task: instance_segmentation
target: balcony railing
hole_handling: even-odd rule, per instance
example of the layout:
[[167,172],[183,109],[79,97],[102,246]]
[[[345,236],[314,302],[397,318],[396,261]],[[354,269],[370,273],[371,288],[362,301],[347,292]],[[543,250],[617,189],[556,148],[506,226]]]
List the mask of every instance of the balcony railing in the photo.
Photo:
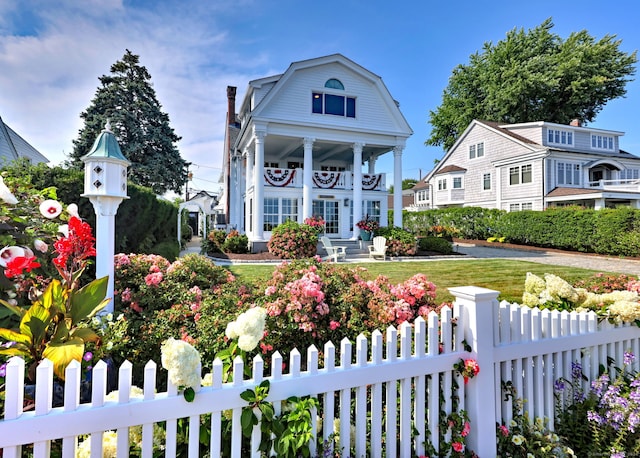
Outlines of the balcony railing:
[[[353,189],[353,173],[349,171],[317,171],[313,170],[312,176],[313,187],[320,189],[336,189],[349,190]],[[294,188],[302,188],[303,184],[303,173],[302,169],[271,168],[265,168],[264,175],[264,182],[265,186]],[[385,174],[362,174],[362,189],[365,191],[386,191]]]
[[593,189],[599,189],[607,191],[640,192],[640,179],[623,179],[621,180],[601,180],[589,182],[589,187]]

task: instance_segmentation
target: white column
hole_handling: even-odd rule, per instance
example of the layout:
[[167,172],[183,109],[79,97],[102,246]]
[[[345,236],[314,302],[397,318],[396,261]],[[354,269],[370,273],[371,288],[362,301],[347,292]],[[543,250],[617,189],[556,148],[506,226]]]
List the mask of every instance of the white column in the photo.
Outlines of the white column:
[[372,175],[375,174],[375,169],[376,159],[377,158],[372,155],[369,159],[368,162],[368,174]]
[[606,206],[605,202],[605,198],[597,198],[596,200],[595,198],[594,209],[597,210],[604,209]]
[[393,148],[394,160],[394,193],[393,197],[394,207],[393,225],[397,227],[403,227],[402,218],[402,152],[404,148],[403,146],[397,146]]
[[362,204],[363,200],[362,193],[362,151],[365,143],[354,143],[353,146],[353,193],[353,220],[354,224],[353,229],[353,239],[357,238],[360,230],[355,226],[357,222],[362,219]]
[[250,225],[252,209],[249,203],[251,194],[250,193],[251,187],[253,184],[253,174],[254,154],[252,149],[245,150],[246,164],[245,189],[245,212],[244,210],[245,232],[248,233],[253,234],[253,229]]
[[302,216],[302,220],[312,216],[312,204],[313,176],[313,152],[312,154],[314,140],[316,139],[307,137],[303,139],[304,150],[303,169],[303,195]]
[[255,133],[255,158],[253,182],[254,188],[254,203],[253,207],[254,223],[254,240],[258,240],[262,241],[264,238],[263,224],[264,202],[264,138],[267,133],[259,131]]
[[114,262],[115,230],[115,217],[119,205],[124,199],[120,197],[104,196],[90,196],[89,198],[93,206],[96,217],[96,278],[108,277],[106,298],[111,298],[111,301],[105,306],[104,313],[114,313]]

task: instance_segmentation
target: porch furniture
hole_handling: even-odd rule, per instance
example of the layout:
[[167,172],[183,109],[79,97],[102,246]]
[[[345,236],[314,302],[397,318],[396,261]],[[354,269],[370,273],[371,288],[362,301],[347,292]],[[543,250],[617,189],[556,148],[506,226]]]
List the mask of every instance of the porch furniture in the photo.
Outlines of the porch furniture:
[[369,259],[375,259],[381,257],[383,261],[386,260],[386,252],[387,248],[386,243],[386,238],[382,236],[377,236],[373,238],[373,244],[368,246],[369,252]]
[[341,259],[346,261],[346,246],[333,246],[331,240],[327,236],[323,236],[319,239],[328,255],[322,259],[324,260],[331,259],[335,262],[337,262]]

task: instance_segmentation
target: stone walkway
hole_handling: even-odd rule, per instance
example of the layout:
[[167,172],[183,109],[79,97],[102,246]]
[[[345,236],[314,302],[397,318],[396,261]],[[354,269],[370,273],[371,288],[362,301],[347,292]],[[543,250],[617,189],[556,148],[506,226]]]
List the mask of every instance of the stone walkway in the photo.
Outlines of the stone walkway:
[[[492,258],[497,259],[508,259],[541,263],[546,264],[570,266],[606,272],[614,272],[640,276],[640,260],[628,259],[620,257],[594,255],[536,250],[537,251],[515,249],[502,247],[491,247],[479,246],[469,243],[456,243],[456,249],[467,256],[440,256],[425,258],[406,258],[389,261],[370,261],[367,255],[348,258],[346,262],[383,262],[406,261],[423,261],[456,260],[462,262],[471,258],[478,259]],[[200,253],[200,238],[194,237],[185,250],[181,252],[181,256],[188,253]],[[261,264],[261,262],[250,262],[254,264]],[[232,262],[224,262],[224,264],[228,265]]]

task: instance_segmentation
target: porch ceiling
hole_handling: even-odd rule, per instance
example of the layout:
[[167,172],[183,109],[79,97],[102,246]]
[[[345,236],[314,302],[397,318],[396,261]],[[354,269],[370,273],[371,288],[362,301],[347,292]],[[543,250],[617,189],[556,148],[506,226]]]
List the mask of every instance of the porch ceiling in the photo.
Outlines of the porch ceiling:
[[[297,159],[302,163],[304,152],[303,139],[276,135],[266,135],[264,145],[265,157],[284,159],[283,158]],[[315,140],[313,147],[313,155],[315,160],[323,161],[344,160],[345,157],[352,158],[354,141],[349,143],[343,142],[320,140]],[[388,146],[364,145],[362,155],[364,161],[368,160],[372,155],[377,156],[390,151],[393,148]]]

